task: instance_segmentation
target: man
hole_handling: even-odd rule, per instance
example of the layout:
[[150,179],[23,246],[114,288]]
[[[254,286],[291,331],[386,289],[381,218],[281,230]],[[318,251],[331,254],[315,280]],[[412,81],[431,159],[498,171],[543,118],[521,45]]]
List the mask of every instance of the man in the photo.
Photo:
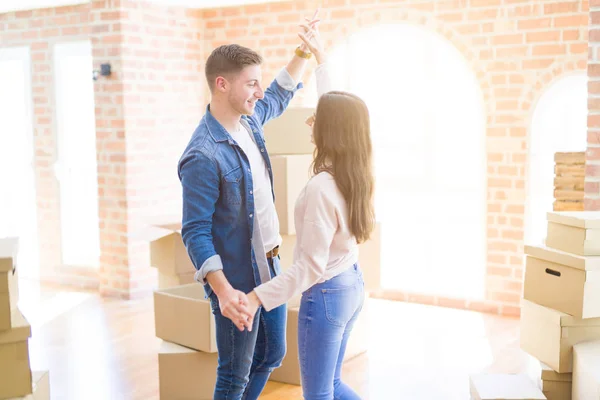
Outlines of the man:
[[[267,312],[260,308],[256,316],[250,314],[246,293],[280,273],[279,259],[276,255],[281,241],[278,218],[275,211],[272,172],[264,140],[263,127],[268,121],[281,115],[302,84],[298,84],[310,55],[305,44],[297,48],[292,59],[265,91],[261,86],[261,57],[255,52],[239,45],[224,45],[214,50],[206,62],[205,72],[211,93],[211,101],[180,160],[178,171],[183,190],[183,208],[182,237],[191,259],[197,270],[196,279],[203,283],[215,317],[219,361],[214,399],[258,399],[273,369],[280,365],[285,353],[286,305]],[[310,26],[317,21],[313,19],[305,29],[305,33],[310,35]]]

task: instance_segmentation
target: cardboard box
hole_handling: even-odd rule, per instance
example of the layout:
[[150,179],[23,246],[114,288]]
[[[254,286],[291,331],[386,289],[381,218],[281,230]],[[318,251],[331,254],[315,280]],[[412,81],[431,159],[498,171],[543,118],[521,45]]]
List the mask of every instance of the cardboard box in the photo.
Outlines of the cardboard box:
[[49,371],[32,371],[32,378],[33,382],[32,387],[32,393],[24,397],[12,398],[7,400],[50,400],[50,392]]
[[209,400],[213,399],[214,390],[216,382],[216,375],[218,363],[218,355],[215,353],[209,353],[197,351],[168,342],[164,341],[161,344],[158,356],[159,372],[159,385],[160,399],[167,400]]
[[158,274],[158,289],[165,289],[178,286],[194,283],[196,282],[194,278],[196,272],[192,272],[183,274],[178,274],[174,275],[163,273],[159,271]]
[[167,289],[159,290],[154,292],[154,307],[156,336],[162,339],[200,351],[212,353],[217,352],[215,322],[210,303],[205,297],[205,293],[202,284],[194,283]]
[[[378,221],[370,240],[359,245],[359,265],[363,274],[363,279],[365,283],[365,292],[372,292],[381,289],[381,225]],[[282,244],[279,251],[281,266],[284,271],[290,267],[293,261],[294,248],[296,243],[296,235],[281,235],[282,239]],[[287,304],[291,307],[299,307],[301,295],[297,295]]]
[[567,373],[572,372],[572,349],[575,344],[586,341],[600,339],[600,318],[580,319],[523,299],[521,306],[520,327],[520,348],[558,373]]
[[574,346],[573,351],[573,370],[572,393],[572,399],[577,400],[600,399],[600,340],[580,343]]
[[[288,308],[286,333],[287,337],[287,351],[281,366],[275,369],[271,375],[269,380],[300,386],[301,382],[298,348],[298,322],[299,308]],[[344,362],[352,359],[366,352],[368,347],[369,330],[369,321],[370,317],[369,310],[368,298],[365,298],[365,303],[361,312],[354,326],[348,342],[344,358]]]
[[268,122],[264,127],[264,131],[267,151],[271,156],[276,155],[301,154],[312,154],[315,148],[311,141],[312,130],[305,122],[309,116],[314,114],[316,108],[308,107],[288,107],[284,113],[279,117]]
[[557,250],[544,246],[525,246],[525,251],[527,255],[524,288],[524,298],[539,304],[579,318],[593,318],[600,317],[600,257],[594,256],[581,256]]
[[150,225],[132,235],[132,239],[144,241],[148,242],[150,246],[150,258],[151,266],[158,268],[159,272],[169,275],[177,275],[195,272],[196,270],[187,252],[181,236],[181,221],[159,223],[155,225]]
[[16,264],[18,248],[18,239],[12,238],[0,239],[0,331],[9,330],[12,326],[11,314],[16,309],[18,301],[18,278],[16,270]]
[[275,202],[276,211],[278,215],[280,227],[280,233],[286,235],[291,235],[295,234],[294,210],[296,201],[312,175],[310,168],[312,161],[312,155],[280,155],[271,157],[271,162],[274,182]]
[[572,382],[572,373],[558,373],[546,365],[542,363],[541,368],[542,391],[548,400],[571,400]]
[[32,378],[30,366],[28,343],[28,338],[31,337],[31,327],[19,310],[15,310],[12,315],[13,327],[9,330],[0,332],[0,399],[15,397],[22,397],[32,393]]
[[470,376],[470,387],[471,399],[476,400],[531,400],[546,399],[542,392],[536,386],[525,374],[478,374]]
[[595,256],[600,255],[600,211],[575,211],[573,212],[551,212],[547,213],[548,227],[547,232],[546,245],[552,248],[579,255]]

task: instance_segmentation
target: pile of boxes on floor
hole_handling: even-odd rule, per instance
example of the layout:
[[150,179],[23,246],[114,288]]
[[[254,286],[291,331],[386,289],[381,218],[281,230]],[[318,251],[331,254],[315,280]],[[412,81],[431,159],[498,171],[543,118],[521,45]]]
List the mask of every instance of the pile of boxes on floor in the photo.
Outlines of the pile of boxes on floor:
[[[170,221],[155,224],[138,237],[150,242],[151,265],[158,268],[159,288],[154,294],[155,328],[157,337],[162,339],[159,352],[159,375],[160,397],[166,399],[181,398],[212,399],[216,378],[217,356],[214,316],[201,284],[195,283],[193,277],[195,270],[182,243],[180,218],[174,218]],[[289,108],[281,117],[269,123],[264,130],[273,170],[276,207],[280,222],[280,233],[283,240],[279,254],[283,271],[290,267],[295,243],[294,204],[301,190],[308,181],[310,174],[309,169],[314,148],[310,141],[310,130],[303,122],[315,109],[303,108]],[[281,366],[272,373],[270,380],[300,386],[300,376],[297,347],[297,329],[300,295],[288,301],[287,336],[287,352]],[[363,270],[366,292],[377,290],[380,284],[380,228],[378,224],[371,240],[361,245],[359,262]],[[360,317],[356,322],[346,350],[346,361],[367,351],[369,310],[368,294]]]
[[526,263],[524,289],[520,321],[520,348],[541,362],[541,382],[530,382],[522,376],[482,376],[472,377],[471,388],[475,399],[489,399],[498,397],[477,396],[478,388],[498,395],[507,379],[518,380],[520,391],[515,392],[516,397],[501,397],[515,399],[579,400],[600,400],[600,212],[571,211],[567,212],[550,212],[547,216],[548,229],[545,245],[525,245]]
[[30,366],[28,339],[31,337],[31,326],[19,310],[17,306],[18,300],[18,280],[15,262],[18,248],[18,240],[14,238],[0,239],[0,399],[50,400],[49,371],[32,372]]

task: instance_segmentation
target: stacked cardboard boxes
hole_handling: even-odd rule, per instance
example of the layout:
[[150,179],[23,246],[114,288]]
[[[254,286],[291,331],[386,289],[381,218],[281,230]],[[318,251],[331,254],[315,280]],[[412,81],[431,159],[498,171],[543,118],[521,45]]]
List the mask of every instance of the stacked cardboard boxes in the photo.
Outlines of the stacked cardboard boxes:
[[0,399],[24,398],[30,400],[50,400],[49,387],[49,375],[47,371],[31,373],[28,340],[31,335],[31,326],[18,309],[18,279],[16,269],[16,257],[18,249],[18,241],[15,237],[14,238],[0,239]]
[[554,200],[553,211],[584,211],[584,206],[583,202],[584,194],[585,166],[585,152],[571,152],[567,153],[556,153],[555,158]]
[[162,339],[158,355],[159,367],[159,386],[161,399],[212,399],[216,380],[216,373],[218,357],[217,353],[214,317],[212,313],[210,302],[205,297],[203,286],[197,283],[192,283],[155,291],[154,296],[155,328],[156,336]]
[[[521,313],[521,348],[543,364],[541,377],[544,393],[548,399],[579,400],[594,398],[599,396],[588,397],[575,390],[574,382],[583,387],[600,387],[600,359],[594,358],[591,349],[600,347],[600,212],[567,211],[547,213],[548,228],[545,244],[538,246],[525,246],[526,262],[524,292]],[[579,371],[575,368],[574,347],[591,341],[588,351],[581,346],[578,359],[591,361],[579,363]]]

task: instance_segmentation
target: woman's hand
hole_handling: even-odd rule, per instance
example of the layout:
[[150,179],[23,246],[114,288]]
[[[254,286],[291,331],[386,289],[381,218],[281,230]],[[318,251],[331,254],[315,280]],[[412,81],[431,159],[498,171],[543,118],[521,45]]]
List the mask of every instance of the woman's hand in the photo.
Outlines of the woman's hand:
[[[305,47],[314,55],[316,59],[318,64],[323,64],[326,60],[326,56],[320,36],[316,23],[312,24],[309,23],[300,25],[303,29],[304,32],[300,32],[298,35],[302,40]],[[304,52],[305,50],[301,48]]]
[[258,310],[261,305],[261,302],[257,295],[255,291],[251,292],[247,294],[248,303],[246,307],[249,312],[252,316],[252,317],[248,322],[251,328],[252,326],[254,317],[255,317]]

